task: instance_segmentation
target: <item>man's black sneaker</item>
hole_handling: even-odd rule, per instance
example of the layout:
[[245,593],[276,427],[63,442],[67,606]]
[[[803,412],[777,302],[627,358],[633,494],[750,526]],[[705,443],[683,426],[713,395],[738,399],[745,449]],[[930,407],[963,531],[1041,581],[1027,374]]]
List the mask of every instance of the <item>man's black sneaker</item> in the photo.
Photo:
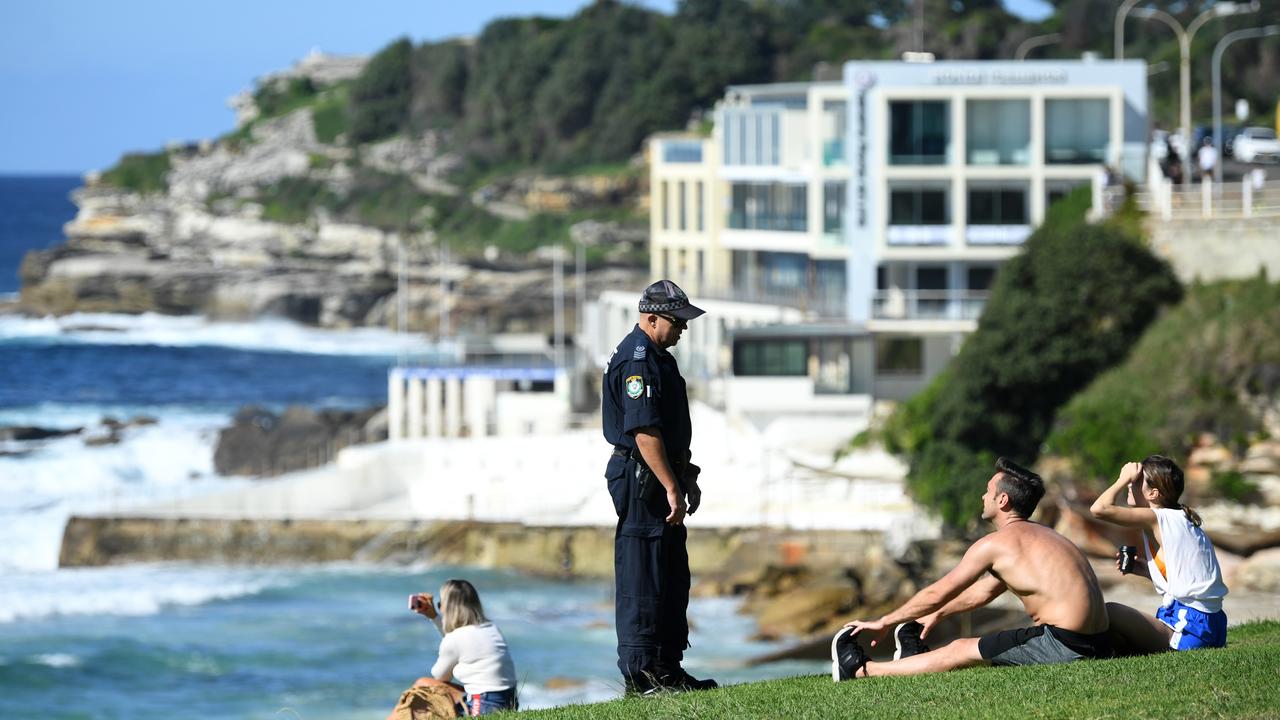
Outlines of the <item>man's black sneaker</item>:
[[919,622],[912,620],[898,625],[894,631],[894,636],[896,648],[893,659],[897,660],[928,652],[931,650],[921,638],[923,627]]
[[838,682],[855,678],[858,671],[865,667],[869,659],[852,633],[852,628],[840,628],[834,637],[831,645],[832,667],[832,680]]
[[650,696],[665,693],[673,693],[717,688],[718,684],[715,680],[709,679],[699,680],[690,675],[677,665],[676,669],[665,671],[660,674],[650,673],[645,673],[624,678],[625,688],[625,694],[630,695]]
[[677,668],[674,672],[662,679],[662,683],[667,686],[673,688],[677,688],[681,690],[705,690],[717,688],[719,684],[714,680],[709,678],[701,680],[695,678],[682,668]]

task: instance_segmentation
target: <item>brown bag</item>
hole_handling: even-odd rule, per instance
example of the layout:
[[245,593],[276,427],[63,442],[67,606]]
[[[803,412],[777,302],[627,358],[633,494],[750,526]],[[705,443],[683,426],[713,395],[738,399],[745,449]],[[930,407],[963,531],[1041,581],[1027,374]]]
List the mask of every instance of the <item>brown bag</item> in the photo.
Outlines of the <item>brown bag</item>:
[[414,686],[403,693],[391,715],[392,720],[434,720],[440,718],[454,718],[459,716],[449,688],[437,685]]

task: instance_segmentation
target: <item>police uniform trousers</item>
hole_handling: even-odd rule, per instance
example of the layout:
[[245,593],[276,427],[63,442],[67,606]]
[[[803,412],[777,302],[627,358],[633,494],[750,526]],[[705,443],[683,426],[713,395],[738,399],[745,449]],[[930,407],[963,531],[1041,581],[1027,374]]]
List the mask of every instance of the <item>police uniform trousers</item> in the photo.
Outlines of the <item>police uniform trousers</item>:
[[608,487],[619,517],[615,537],[615,601],[618,644],[618,667],[625,679],[678,666],[688,645],[687,609],[691,579],[686,545],[687,531],[683,525],[669,525],[664,521],[670,510],[660,483],[647,502],[639,496],[638,462],[633,459],[616,458],[609,466]]

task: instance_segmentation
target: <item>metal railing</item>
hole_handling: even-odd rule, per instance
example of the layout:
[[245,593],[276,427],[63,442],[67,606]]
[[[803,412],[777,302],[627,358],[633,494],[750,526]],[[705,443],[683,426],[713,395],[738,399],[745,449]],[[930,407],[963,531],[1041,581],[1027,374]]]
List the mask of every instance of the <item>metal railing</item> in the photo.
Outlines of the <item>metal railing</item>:
[[872,318],[879,319],[935,320],[975,320],[981,315],[989,296],[988,291],[958,290],[891,290],[878,291],[873,297]]
[[[1183,185],[1176,185],[1163,178],[1157,178],[1155,182],[1140,187],[1134,196],[1139,208],[1150,214],[1151,218],[1172,221],[1195,219],[1240,219],[1258,217],[1280,217],[1280,179],[1258,182],[1249,174],[1242,180],[1224,182],[1219,188],[1211,180]],[[1125,198],[1123,187],[1108,187],[1104,193],[1104,202],[1109,211],[1121,206]]]

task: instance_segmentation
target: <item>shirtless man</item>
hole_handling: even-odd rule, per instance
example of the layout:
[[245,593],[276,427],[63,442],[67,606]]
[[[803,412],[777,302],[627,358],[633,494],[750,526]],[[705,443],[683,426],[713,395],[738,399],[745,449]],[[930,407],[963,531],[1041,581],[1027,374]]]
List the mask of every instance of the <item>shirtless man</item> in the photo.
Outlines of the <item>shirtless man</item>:
[[[983,519],[991,521],[997,530],[974,543],[955,568],[894,611],[874,621],[851,621],[835,635],[832,644],[832,678],[837,681],[867,676],[920,674],[981,665],[1018,665],[1068,662],[1085,658],[1111,657],[1112,651],[1107,639],[1108,617],[1097,578],[1083,553],[1058,532],[1028,520],[1045,491],[1041,477],[1001,457],[983,495]],[[941,618],[983,607],[1008,590],[1019,597],[1035,626],[997,632],[978,638],[962,638],[931,652],[922,640]],[[891,628],[898,648],[893,661],[870,662],[856,636],[867,635],[873,647],[882,641]]]

